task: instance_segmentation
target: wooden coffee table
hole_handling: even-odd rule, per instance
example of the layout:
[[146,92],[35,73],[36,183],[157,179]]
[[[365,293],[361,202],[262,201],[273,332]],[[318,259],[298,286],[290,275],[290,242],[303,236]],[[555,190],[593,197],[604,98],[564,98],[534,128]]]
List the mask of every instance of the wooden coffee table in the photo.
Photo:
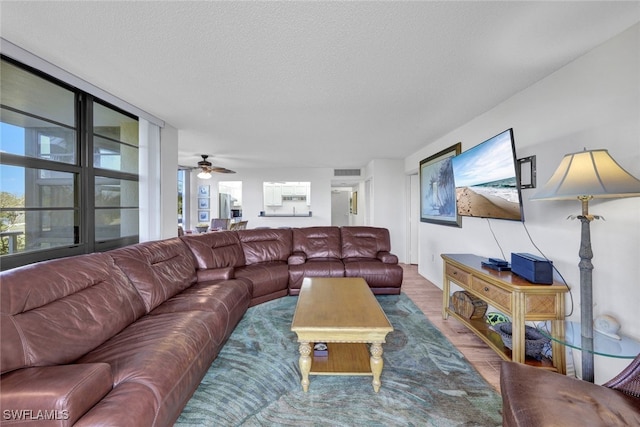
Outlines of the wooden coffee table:
[[[300,358],[299,363],[302,378],[301,383],[304,392],[308,392],[309,382],[309,375],[372,375],[374,392],[378,392],[381,384],[380,377],[383,368],[382,347],[386,336],[393,328],[365,280],[361,278],[305,278],[300,291],[291,329],[298,337]],[[313,357],[312,348],[315,342],[328,342],[328,357]]]

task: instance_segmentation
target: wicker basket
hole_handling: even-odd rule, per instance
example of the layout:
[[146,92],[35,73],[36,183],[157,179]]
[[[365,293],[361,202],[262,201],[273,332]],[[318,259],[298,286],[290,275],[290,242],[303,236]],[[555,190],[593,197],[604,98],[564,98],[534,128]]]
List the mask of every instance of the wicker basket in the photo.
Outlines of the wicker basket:
[[[533,327],[525,325],[525,355],[534,358],[537,360],[541,360],[543,356],[543,347],[550,342],[549,338],[543,335]],[[494,328],[502,338],[503,343],[507,348],[512,349],[512,322],[506,322],[494,325]]]
[[453,293],[452,298],[452,302],[454,311],[461,316],[468,319],[476,319],[483,318],[487,310],[487,305],[485,302],[466,291],[458,291]]

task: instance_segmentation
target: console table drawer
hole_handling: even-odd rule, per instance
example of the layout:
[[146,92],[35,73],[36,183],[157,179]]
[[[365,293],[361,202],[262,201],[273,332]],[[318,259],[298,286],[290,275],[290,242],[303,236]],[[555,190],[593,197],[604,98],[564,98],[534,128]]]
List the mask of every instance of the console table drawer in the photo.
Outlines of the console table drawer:
[[447,263],[446,266],[446,274],[453,279],[458,282],[467,286],[470,284],[470,279],[469,281],[471,275],[467,272]]
[[473,276],[472,279],[471,288],[479,294],[488,302],[492,303],[509,312],[511,311],[511,293],[496,286],[490,283]]

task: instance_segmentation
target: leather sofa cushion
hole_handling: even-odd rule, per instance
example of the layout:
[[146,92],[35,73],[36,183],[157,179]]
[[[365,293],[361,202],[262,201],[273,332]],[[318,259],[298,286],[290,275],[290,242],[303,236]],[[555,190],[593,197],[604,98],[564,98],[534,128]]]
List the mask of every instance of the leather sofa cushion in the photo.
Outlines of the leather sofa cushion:
[[116,427],[127,426],[135,427],[142,426],[148,426],[171,425],[177,418],[178,414],[172,421],[162,417],[156,403],[157,401],[153,391],[143,384],[134,382],[127,382],[120,384],[85,414],[73,427],[118,426]]
[[107,252],[116,262],[136,288],[143,299],[147,312],[152,310],[166,300],[190,286],[197,281],[196,268],[192,254],[184,243],[178,237],[170,239],[155,241],[145,242]]
[[229,267],[237,267],[245,264],[244,253],[240,241],[236,232],[230,231],[214,232],[188,235],[181,237],[184,243],[189,247],[195,258],[199,269],[213,269]]
[[197,270],[197,282],[214,281],[229,280],[235,278],[234,267],[225,267],[223,268],[215,268],[211,269]]
[[388,229],[384,228],[360,226],[346,226],[340,228],[342,241],[342,258],[377,258],[379,252],[390,252],[390,237]]
[[2,373],[25,367],[61,364],[69,363],[106,341],[144,314],[144,304],[136,290],[109,256],[103,253],[96,253],[36,263],[4,272],[0,276],[1,341],[0,356]]
[[257,263],[279,261],[286,262],[292,251],[292,233],[290,229],[248,229],[246,230],[238,230],[237,233],[241,243],[245,257],[246,265],[256,264]]
[[235,273],[237,278],[244,278],[250,280],[253,285],[253,292],[252,297],[255,298],[271,294],[275,292],[288,289],[289,273],[288,267],[285,262],[267,262],[254,264],[238,268]]
[[[37,419],[38,414],[47,419],[47,426],[70,426],[99,401],[112,389],[113,379],[110,365],[103,363],[78,364],[28,368],[8,373],[2,377],[2,387],[3,391],[0,395],[0,407],[3,413],[3,424],[10,425],[26,425],[26,421],[32,418],[32,422],[43,423]],[[28,417],[20,422],[9,413],[9,420],[7,416],[7,411],[31,411],[22,415]]]
[[370,259],[353,258],[344,260],[345,277],[362,277],[372,289],[382,287],[386,288],[391,287],[396,288],[400,288],[403,280],[403,272],[402,267],[396,264],[386,264],[377,259]]
[[[79,359],[77,363],[90,363],[103,362],[111,365],[114,379],[114,390],[102,401],[110,406],[112,410],[136,416],[135,412],[140,405],[139,400],[145,400],[142,416],[146,417],[149,408],[154,411],[153,420],[176,419],[186,402],[198,385],[207,368],[217,355],[222,345],[220,340],[211,336],[211,329],[208,325],[214,324],[220,319],[214,313],[205,311],[187,311],[144,316],[101,346]],[[126,393],[129,399],[122,399],[120,386],[131,388],[134,392]],[[112,406],[112,396],[121,406]],[[144,425],[134,423],[133,419],[124,425]],[[129,387],[132,383],[140,385],[144,387]],[[141,395],[137,394],[139,390],[143,391]]]
[[252,292],[252,283],[245,279],[236,279],[222,282],[200,282],[171,298],[152,311],[149,315],[186,311],[207,311],[215,314],[215,320],[206,325],[211,329],[211,336],[218,342],[225,341],[230,335],[237,323],[243,316],[250,304]]
[[289,288],[292,295],[297,295],[302,284],[304,277],[344,277],[345,273],[344,269],[344,265],[341,260],[330,258],[317,258],[308,260],[304,264],[298,265],[289,265]]
[[503,362],[501,366],[500,386],[503,402],[503,425],[507,427],[542,426],[576,426],[603,427],[640,425],[640,400],[612,389],[556,373],[514,362]]
[[329,258],[340,259],[342,255],[340,227],[330,226],[318,226],[314,227],[296,228],[292,229],[293,245],[293,252],[304,253],[307,259],[320,258]]

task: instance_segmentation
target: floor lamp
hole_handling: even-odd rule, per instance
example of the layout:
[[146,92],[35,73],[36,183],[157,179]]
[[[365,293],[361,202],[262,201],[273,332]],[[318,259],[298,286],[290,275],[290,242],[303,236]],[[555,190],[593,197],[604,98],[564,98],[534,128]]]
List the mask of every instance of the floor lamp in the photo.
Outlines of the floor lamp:
[[582,204],[582,214],[568,217],[581,220],[581,240],[579,252],[580,261],[578,265],[580,270],[582,372],[582,379],[594,383],[593,327],[592,264],[591,260],[593,256],[591,245],[590,230],[590,222],[601,217],[597,215],[588,214],[588,201],[594,198],[616,198],[640,196],[640,181],[624,170],[604,149],[592,150],[582,151],[565,155],[557,169],[546,184],[533,196],[530,200],[580,200]]

